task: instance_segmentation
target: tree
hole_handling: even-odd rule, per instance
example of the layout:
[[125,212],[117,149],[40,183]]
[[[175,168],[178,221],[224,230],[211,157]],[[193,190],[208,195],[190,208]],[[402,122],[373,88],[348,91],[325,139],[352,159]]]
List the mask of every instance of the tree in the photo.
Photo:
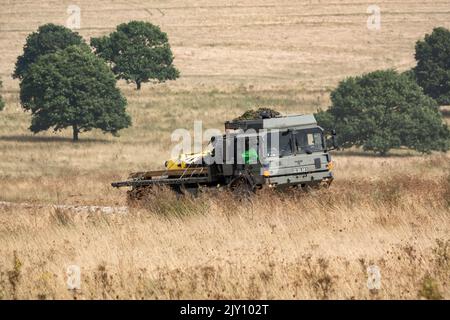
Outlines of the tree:
[[432,33],[426,35],[424,41],[418,41],[416,44],[416,48],[415,57],[417,61],[417,65],[414,69],[415,76],[418,83],[424,90],[425,93],[435,99],[440,105],[450,105],[450,32],[448,29],[442,28],[435,28]]
[[68,127],[72,128],[74,141],[78,140],[78,134],[96,128],[101,129],[104,133],[108,132],[116,135],[120,129],[128,127],[131,123],[130,116],[125,112],[126,100],[116,86],[116,80],[113,74],[105,62],[93,54],[88,46],[72,46],[62,50],[43,56],[31,65],[20,85],[20,97],[23,108],[32,113],[32,122],[29,130],[35,133],[53,128],[55,132]]
[[80,45],[84,43],[84,41],[80,35],[63,26],[52,24],[47,24],[39,27],[37,32],[31,33],[27,38],[22,55],[18,57],[13,75],[14,78],[22,79],[32,63],[36,62],[38,58],[46,54],[53,53],[59,50],[64,49],[72,45]]
[[96,54],[108,61],[111,65],[113,72],[121,79],[136,83],[137,90],[141,90],[141,84],[149,81],[158,82],[163,82],[167,80],[173,80],[179,77],[179,71],[173,66],[173,55],[168,40],[167,34],[161,31],[159,27],[147,22],[137,21],[132,21],[128,23],[119,25],[116,30],[108,36],[91,39],[91,46],[94,47]]
[[[1,94],[0,96],[0,111],[3,110],[3,109],[5,105],[4,101],[3,100]],[[2,82],[0,79],[0,90],[2,87]]]
[[364,150],[370,150],[383,155],[393,148],[406,147],[427,153],[433,150],[446,151],[449,146],[450,133],[447,126],[443,122],[438,106],[434,100],[424,94],[422,89],[406,74],[399,74],[391,69],[386,71],[378,71],[358,77],[351,77],[341,82],[331,95],[332,106],[326,111],[321,111],[315,115],[320,125],[328,130],[335,129],[338,134],[338,143],[343,148],[348,148],[354,146],[362,146]]

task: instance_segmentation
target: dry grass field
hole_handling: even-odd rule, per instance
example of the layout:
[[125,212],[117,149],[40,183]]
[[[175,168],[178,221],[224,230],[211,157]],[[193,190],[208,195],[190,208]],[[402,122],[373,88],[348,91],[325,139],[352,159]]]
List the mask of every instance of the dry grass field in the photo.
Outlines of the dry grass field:
[[[384,159],[354,150],[334,153],[336,180],[329,190],[306,194],[274,194],[263,192],[247,203],[237,203],[225,194],[212,197],[206,194],[197,199],[176,199],[164,193],[144,208],[134,208],[126,215],[77,214],[49,207],[0,206],[0,299],[47,299],[186,298],[379,299],[450,298],[450,154],[422,155],[403,150],[395,151]],[[116,138],[94,131],[80,135],[80,143],[71,143],[71,132],[32,134],[27,130],[31,117],[21,110],[18,100],[18,82],[11,78],[15,60],[21,52],[26,36],[40,25],[49,22],[64,24],[68,16],[66,10],[71,1],[0,1],[0,70],[6,107],[0,114],[0,201],[37,204],[67,204],[125,206],[125,190],[113,190],[108,183],[125,177],[131,171],[161,167],[171,148],[170,133],[177,128],[192,128],[194,120],[202,120],[204,128],[222,128],[222,122],[256,106],[273,106],[285,113],[305,113],[328,107],[330,90],[344,77],[384,68],[393,68],[402,71],[414,66],[414,43],[437,26],[450,27],[450,9],[448,1],[376,1],[382,12],[381,31],[368,30],[366,26],[368,1],[359,0],[331,1],[190,1],[76,1],[81,10],[81,34],[85,39],[107,33],[120,23],[134,19],[152,21],[168,33],[181,74],[180,80],[158,85],[144,85],[140,93],[121,81],[119,85],[126,96],[134,125]],[[74,264],[81,266],[82,290],[76,293],[66,290],[66,267]],[[381,289],[367,289],[367,268],[377,264],[381,273]]]
[[[350,181],[344,178],[330,189],[310,194],[277,194],[262,192],[249,203],[237,203],[225,193],[212,197],[206,194],[197,199],[176,200],[174,196],[162,192],[142,209],[134,209],[125,215],[81,214],[61,210],[0,208],[0,298],[51,299],[57,298],[78,299],[154,299],[204,298],[287,299],[430,299],[449,298],[450,259],[449,222],[450,179],[441,175],[425,177],[417,174],[393,168],[402,162],[398,161],[380,164],[388,175]],[[66,289],[66,267],[74,264],[81,267],[81,290],[75,293]],[[381,286],[379,290],[367,290],[367,267],[377,265],[381,273]],[[408,164],[432,169],[437,163],[448,169],[448,157],[433,157],[422,161],[407,160]],[[355,159],[349,158],[339,162],[344,166]],[[361,160],[356,160],[356,166],[366,166]]]

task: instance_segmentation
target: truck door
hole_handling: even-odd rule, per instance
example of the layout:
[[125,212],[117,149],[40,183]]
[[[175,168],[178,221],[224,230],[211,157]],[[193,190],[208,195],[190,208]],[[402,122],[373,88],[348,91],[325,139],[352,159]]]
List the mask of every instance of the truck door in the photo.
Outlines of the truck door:
[[266,160],[270,163],[269,165],[272,175],[282,175],[293,174],[298,164],[295,163],[295,143],[293,134],[291,130],[279,131],[274,130],[268,133],[266,137]]
[[307,169],[301,169],[310,172],[326,170],[326,166],[328,162],[327,154],[324,151],[325,149],[322,131],[318,128],[309,129],[297,130],[293,132],[294,136],[296,155],[297,153],[297,161],[302,167]]

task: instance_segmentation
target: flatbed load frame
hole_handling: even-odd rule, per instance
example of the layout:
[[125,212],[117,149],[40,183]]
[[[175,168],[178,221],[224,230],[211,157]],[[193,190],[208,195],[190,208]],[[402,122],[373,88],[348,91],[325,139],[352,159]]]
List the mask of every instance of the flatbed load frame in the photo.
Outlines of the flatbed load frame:
[[211,180],[210,167],[190,167],[192,168],[187,168],[171,170],[160,170],[141,172],[132,173],[127,181],[114,182],[110,185],[117,188],[124,187],[138,187],[154,185],[173,185],[196,184],[204,184],[212,181]]

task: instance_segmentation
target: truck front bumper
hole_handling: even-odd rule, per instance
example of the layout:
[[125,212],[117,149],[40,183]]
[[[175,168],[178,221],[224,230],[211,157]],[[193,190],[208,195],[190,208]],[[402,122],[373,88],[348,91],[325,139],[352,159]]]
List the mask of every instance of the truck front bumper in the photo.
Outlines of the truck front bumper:
[[276,186],[287,185],[306,184],[304,185],[311,184],[318,184],[324,181],[331,183],[333,176],[332,172],[327,170],[328,171],[321,171],[305,173],[300,174],[284,175],[277,175],[266,177],[265,181],[267,185]]

